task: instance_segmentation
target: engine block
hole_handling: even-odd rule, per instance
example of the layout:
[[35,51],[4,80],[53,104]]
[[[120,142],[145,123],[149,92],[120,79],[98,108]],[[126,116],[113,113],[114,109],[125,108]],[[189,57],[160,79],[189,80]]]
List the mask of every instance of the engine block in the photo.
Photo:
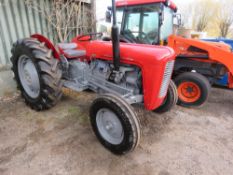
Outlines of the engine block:
[[141,71],[138,67],[129,65],[122,65],[117,76],[114,81],[110,81],[110,76],[112,72],[113,68],[113,64],[109,62],[105,61],[97,60],[93,60],[91,63],[75,60],[69,62],[68,76],[68,80],[65,81],[65,86],[72,89],[76,91],[82,91],[88,89],[90,89],[98,93],[111,93],[119,95],[123,97],[128,100],[130,104],[141,102],[143,101],[142,88],[142,84]]

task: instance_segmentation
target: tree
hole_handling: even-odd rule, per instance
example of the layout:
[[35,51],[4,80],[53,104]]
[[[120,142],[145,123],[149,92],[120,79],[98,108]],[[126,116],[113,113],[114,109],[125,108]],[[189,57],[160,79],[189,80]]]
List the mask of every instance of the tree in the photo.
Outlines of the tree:
[[50,0],[50,4],[46,3],[46,1],[42,0],[38,1],[30,0],[25,0],[26,5],[34,10],[40,14],[48,23],[52,28],[52,29],[56,34],[58,42],[63,42],[67,40],[69,36],[73,33],[79,34],[80,33],[88,33],[90,29],[95,28],[94,16],[94,12],[91,11],[91,9],[85,8],[84,2],[81,0]]
[[195,1],[193,5],[193,11],[192,15],[193,25],[193,29],[199,32],[205,31],[207,28],[211,20],[215,13],[216,9],[216,2],[212,0],[197,0],[199,1]]
[[219,3],[219,9],[217,15],[219,32],[219,36],[222,37],[226,38],[230,34],[231,30],[230,31],[232,24],[233,26],[233,2],[230,0],[224,0]]
[[190,24],[192,17],[192,13],[190,13],[190,9],[192,9],[192,8],[191,4],[187,1],[184,2],[183,0],[182,3],[179,3],[177,4],[178,8],[179,11],[177,12],[181,14],[181,27],[191,28],[191,22]]
[[211,21],[213,21],[213,18],[216,7],[216,0],[199,0],[195,1],[186,1],[179,4],[178,5],[179,13],[181,13],[182,17],[182,26],[185,27],[191,28],[194,30],[201,32],[207,30]]

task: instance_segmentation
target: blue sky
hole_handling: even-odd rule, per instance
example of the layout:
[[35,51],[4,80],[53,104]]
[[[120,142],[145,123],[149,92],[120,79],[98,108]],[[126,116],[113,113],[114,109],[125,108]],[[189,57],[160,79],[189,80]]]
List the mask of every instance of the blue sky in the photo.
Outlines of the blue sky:
[[[105,13],[107,6],[110,6],[111,4],[111,0],[96,0],[97,15],[97,19],[104,18]],[[173,0],[173,2],[175,2],[179,7],[179,3],[181,5],[184,5],[193,1],[194,0]]]

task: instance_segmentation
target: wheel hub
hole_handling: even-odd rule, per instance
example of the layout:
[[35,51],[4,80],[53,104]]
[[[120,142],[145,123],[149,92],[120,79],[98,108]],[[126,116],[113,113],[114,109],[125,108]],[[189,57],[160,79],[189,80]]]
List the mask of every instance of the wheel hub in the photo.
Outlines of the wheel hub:
[[107,124],[105,128],[107,128],[105,129],[109,131],[112,130],[114,126],[113,125],[111,122],[107,122]]
[[189,86],[186,88],[187,93],[192,94],[194,91],[193,87]]
[[34,64],[31,59],[27,56],[25,55],[23,55],[19,58],[18,63],[18,72],[20,81],[22,86],[27,94],[28,95],[32,98],[36,98],[39,96],[40,92],[40,85],[39,76],[36,68]]
[[28,72],[28,71],[25,70],[24,75],[25,73],[26,82],[27,80],[28,84],[31,84],[32,82],[31,78]]
[[105,109],[100,109],[97,114],[96,120],[98,129],[102,137],[110,143],[116,145],[120,144],[123,141],[124,135],[123,127],[120,121],[114,112],[108,109],[104,108]]
[[182,101],[192,103],[196,101],[200,98],[201,94],[201,91],[198,85],[192,82],[184,82],[179,85],[178,90],[179,97]]

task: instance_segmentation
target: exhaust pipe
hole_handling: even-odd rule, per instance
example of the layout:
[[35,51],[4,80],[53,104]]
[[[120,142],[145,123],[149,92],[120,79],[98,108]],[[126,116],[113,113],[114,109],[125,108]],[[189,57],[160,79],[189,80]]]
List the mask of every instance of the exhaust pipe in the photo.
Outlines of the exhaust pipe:
[[112,37],[112,41],[113,57],[113,62],[115,71],[119,71],[120,63],[120,48],[119,33],[119,29],[117,25],[116,14],[116,9],[115,0],[112,0],[112,8],[113,22],[111,35]]

